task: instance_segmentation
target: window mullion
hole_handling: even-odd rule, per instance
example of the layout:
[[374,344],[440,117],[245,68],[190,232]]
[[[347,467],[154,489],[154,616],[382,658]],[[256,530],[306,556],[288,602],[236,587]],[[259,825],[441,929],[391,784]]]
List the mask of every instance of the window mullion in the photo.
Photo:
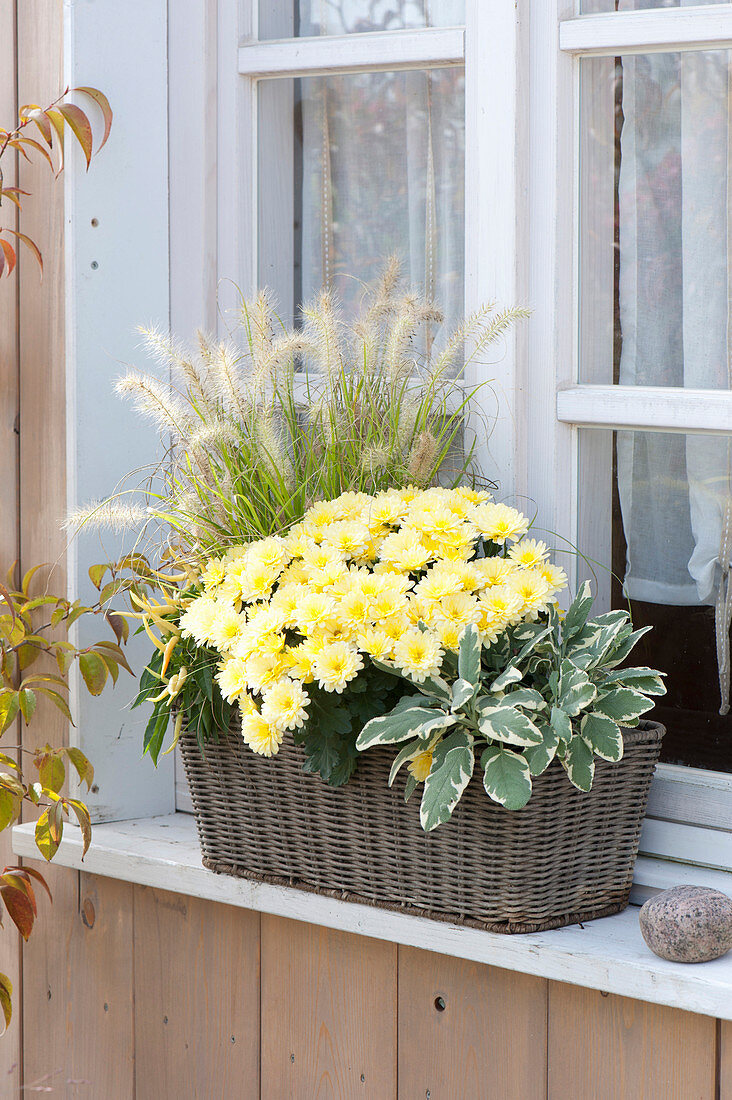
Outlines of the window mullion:
[[667,432],[699,433],[732,435],[732,391],[664,387],[580,385],[559,389],[557,393],[557,420],[577,426]]
[[728,48],[732,46],[732,10],[727,4],[706,7],[680,8],[640,11],[615,12],[583,16],[563,21],[560,25],[560,49],[578,56],[613,56],[623,54]]
[[463,27],[381,32],[257,42],[239,47],[239,73],[244,76],[278,78],[357,72],[371,72],[455,66],[464,64],[465,34]]

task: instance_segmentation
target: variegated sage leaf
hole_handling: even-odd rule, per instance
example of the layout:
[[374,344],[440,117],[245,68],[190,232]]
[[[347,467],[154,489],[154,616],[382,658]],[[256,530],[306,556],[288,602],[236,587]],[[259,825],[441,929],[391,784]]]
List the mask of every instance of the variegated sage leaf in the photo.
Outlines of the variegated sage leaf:
[[632,668],[624,668],[611,673],[606,678],[603,685],[618,684],[624,687],[630,687],[637,691],[653,696],[661,696],[667,693],[662,679],[662,675],[655,670],[645,667],[634,667]]
[[478,686],[465,679],[458,679],[454,684],[452,690],[452,709],[457,711],[466,705],[474,696]]
[[597,693],[595,686],[588,679],[584,671],[580,669],[569,660],[563,659],[561,665],[561,670],[559,686],[559,704],[564,711],[571,716],[576,716],[593,702]]
[[532,776],[539,776],[548,768],[555,756],[560,743],[558,737],[549,724],[543,724],[539,727],[543,737],[543,744],[526,748],[523,755],[527,761]]
[[404,710],[377,717],[366,723],[358,737],[356,747],[361,751],[375,745],[397,743],[419,735],[424,725],[435,718],[435,710],[428,707],[413,707]]
[[495,692],[499,691],[503,691],[513,683],[519,682],[523,678],[523,674],[516,666],[511,665],[494,680],[490,686],[490,690]]
[[594,776],[594,759],[592,750],[584,739],[579,735],[575,735],[568,744],[564,758],[564,765],[571,783],[580,790],[587,791],[591,789]]
[[442,756],[435,756],[430,773],[425,782],[420,811],[420,819],[423,830],[427,833],[447,821],[451,816],[473,774],[474,760],[472,737],[466,733],[455,733],[449,739],[453,746]]
[[458,664],[458,673],[460,680],[466,681],[475,688],[479,685],[481,666],[481,645],[479,632],[477,626],[471,623],[464,629],[459,643]]
[[481,763],[484,769],[484,787],[489,797],[510,810],[517,810],[525,806],[531,797],[532,789],[531,775],[528,763],[524,756],[508,749],[490,747],[482,754]]
[[520,711],[510,706],[499,706],[495,707],[482,707],[479,722],[480,731],[486,738],[524,747],[542,743],[543,739],[540,731],[529,718]]
[[620,723],[634,720],[653,708],[655,704],[639,691],[624,687],[617,687],[612,690],[601,695],[594,704],[594,710]]
[[568,610],[563,623],[562,632],[565,643],[583,628],[587,620],[593,601],[590,582],[586,580],[582,585],[575,599]]
[[586,715],[582,718],[580,730],[582,738],[588,743],[596,755],[608,761],[617,762],[623,757],[623,740],[621,731],[615,721],[603,714],[594,712]]

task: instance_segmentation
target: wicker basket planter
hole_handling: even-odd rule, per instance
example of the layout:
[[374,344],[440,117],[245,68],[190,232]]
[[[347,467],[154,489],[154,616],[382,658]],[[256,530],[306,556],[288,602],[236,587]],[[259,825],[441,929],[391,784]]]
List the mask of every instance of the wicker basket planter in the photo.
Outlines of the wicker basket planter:
[[354,778],[343,788],[330,788],[318,777],[301,772],[302,753],[288,738],[273,761],[255,755],[244,746],[235,728],[220,743],[207,745],[204,759],[193,736],[184,733],[180,742],[201,841],[204,865],[215,871],[254,878],[505,933],[538,931],[609,915],[627,907],[647,795],[665,728],[645,721],[636,729],[624,731],[625,755],[618,765],[597,760],[594,786],[589,794],[573,789],[558,762],[535,781],[533,797],[523,810],[510,812],[487,799],[477,771],[450,823],[424,835],[419,823],[419,793],[405,805],[400,790],[387,788],[392,751],[371,749],[362,758]]

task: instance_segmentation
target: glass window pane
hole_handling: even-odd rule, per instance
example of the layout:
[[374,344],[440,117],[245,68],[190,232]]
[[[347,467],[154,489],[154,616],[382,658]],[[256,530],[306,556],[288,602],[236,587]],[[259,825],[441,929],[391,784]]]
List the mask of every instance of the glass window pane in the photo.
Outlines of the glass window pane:
[[259,0],[259,39],[269,39],[326,34],[333,35],[430,27],[463,25],[465,21],[465,0],[273,0]]
[[[656,9],[701,6],[708,6],[711,0],[582,0],[581,5],[582,14],[619,11]],[[714,3],[727,3],[731,0],[713,0]]]
[[732,292],[732,204],[728,193],[732,160],[732,83],[729,51],[716,50],[586,59],[581,64],[580,358],[580,376],[584,382],[700,388],[731,388]]
[[638,645],[629,663],[656,667],[667,672],[668,695],[661,699],[653,715],[668,726],[662,756],[665,761],[732,772],[732,717],[719,711],[729,705],[729,660],[724,643],[717,650],[717,636],[728,639],[730,622],[725,608],[732,555],[732,437],[676,433],[581,430],[579,462],[580,486],[580,546],[593,561],[598,584],[612,607],[631,607],[636,628],[650,625],[654,628]]
[[261,82],[259,96],[259,282],[277,291],[285,316],[292,319],[294,307],[324,286],[333,286],[343,297],[347,307],[360,301],[363,281],[372,280],[393,253],[402,259],[405,277],[439,302],[449,321],[461,317],[463,310],[464,220],[464,76],[461,68],[379,73]]

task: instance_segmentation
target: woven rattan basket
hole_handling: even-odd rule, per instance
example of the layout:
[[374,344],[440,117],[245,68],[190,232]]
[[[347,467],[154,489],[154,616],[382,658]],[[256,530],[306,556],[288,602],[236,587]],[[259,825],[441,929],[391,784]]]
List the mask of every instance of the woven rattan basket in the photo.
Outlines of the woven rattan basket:
[[405,805],[400,790],[386,786],[393,751],[369,750],[359,762],[357,773],[345,787],[330,788],[317,776],[302,772],[302,751],[287,737],[275,759],[259,757],[245,747],[235,727],[220,743],[207,745],[204,758],[193,735],[184,733],[180,743],[195,810],[205,866],[215,871],[292,885],[303,889],[507,933],[538,931],[616,913],[626,907],[651,778],[658,758],[664,727],[645,721],[637,729],[624,731],[625,753],[619,765],[598,761],[592,792],[577,792],[557,762],[534,782],[534,793],[526,808],[510,813],[487,798],[477,770],[450,822],[425,836],[419,824],[419,792]]

